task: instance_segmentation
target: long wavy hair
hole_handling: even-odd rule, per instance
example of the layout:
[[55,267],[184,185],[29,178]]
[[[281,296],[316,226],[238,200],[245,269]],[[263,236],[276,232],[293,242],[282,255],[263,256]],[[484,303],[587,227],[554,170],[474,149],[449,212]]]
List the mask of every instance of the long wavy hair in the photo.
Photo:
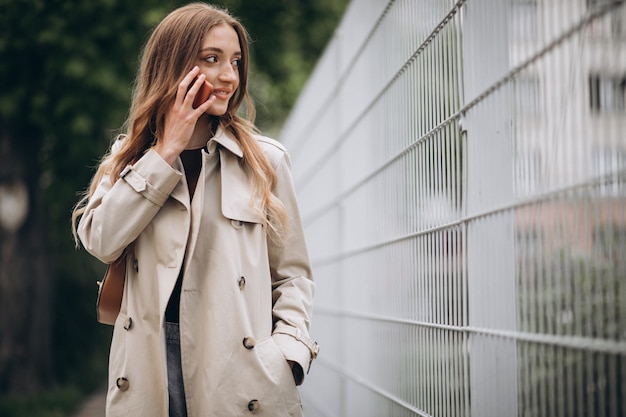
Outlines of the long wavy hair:
[[[247,89],[249,61],[248,34],[240,22],[226,11],[204,3],[192,3],[173,11],[162,20],[153,31],[143,50],[140,67],[135,81],[129,115],[121,130],[125,138],[119,151],[114,153],[108,152],[102,159],[90,185],[74,209],[72,215],[72,231],[77,244],[76,223],[85,210],[88,201],[105,175],[109,175],[112,185],[119,179],[120,173],[128,165],[134,163],[159,140],[159,133],[164,132],[165,111],[174,103],[179,83],[194,65],[206,34],[216,25],[229,24],[237,33],[242,54],[239,68],[239,86],[230,100],[227,111],[223,116],[211,116],[211,128],[214,133],[218,127],[231,133],[238,142],[243,152],[244,168],[249,172],[253,185],[253,193],[250,204],[255,200],[260,201],[260,211],[272,240],[279,242],[283,239],[288,227],[287,213],[282,203],[272,193],[276,183],[276,174],[254,137],[256,130],[254,123],[255,110]],[[239,116],[239,108],[245,103],[245,117]]]

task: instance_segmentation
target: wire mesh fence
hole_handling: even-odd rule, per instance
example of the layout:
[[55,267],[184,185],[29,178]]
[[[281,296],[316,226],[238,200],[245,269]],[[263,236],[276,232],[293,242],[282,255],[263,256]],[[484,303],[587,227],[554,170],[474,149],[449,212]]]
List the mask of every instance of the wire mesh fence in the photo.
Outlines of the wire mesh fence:
[[527,416],[626,416],[626,2],[616,0],[353,0],[280,135],[292,154],[294,174],[318,287],[312,333],[323,349],[301,393],[306,416]]

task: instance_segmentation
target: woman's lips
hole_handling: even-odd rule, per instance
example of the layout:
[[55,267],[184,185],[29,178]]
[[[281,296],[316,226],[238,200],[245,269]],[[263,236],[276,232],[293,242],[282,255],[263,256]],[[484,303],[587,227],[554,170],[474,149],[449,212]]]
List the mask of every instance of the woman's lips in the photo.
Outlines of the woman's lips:
[[226,100],[227,100],[230,98],[231,92],[230,90],[216,89],[213,90],[213,95],[215,95],[217,99]]

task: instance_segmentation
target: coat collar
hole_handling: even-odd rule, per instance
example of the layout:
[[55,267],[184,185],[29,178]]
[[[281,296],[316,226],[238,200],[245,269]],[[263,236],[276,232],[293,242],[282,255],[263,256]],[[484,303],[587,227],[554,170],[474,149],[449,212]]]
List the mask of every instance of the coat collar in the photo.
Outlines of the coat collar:
[[[220,159],[221,193],[221,204],[222,214],[228,219],[256,223],[264,223],[260,208],[260,203],[257,198],[251,206],[251,199],[253,187],[246,169],[242,169],[241,160],[243,153],[236,139],[228,132],[218,129],[214,137],[207,142],[206,148],[209,155],[217,153]],[[184,182],[180,181],[172,192],[171,196],[181,202],[186,208],[190,210],[188,193],[185,188]],[[182,172],[182,163],[179,158],[173,167]]]
[[[219,126],[216,133],[212,138],[207,141],[205,149],[209,155],[218,153],[220,149],[227,149],[232,154],[240,158],[243,158],[243,153],[237,141],[230,132],[226,132]],[[186,190],[184,182],[180,181],[171,194],[171,196],[182,204],[188,209],[190,209],[188,194]],[[173,167],[180,172],[184,171],[181,159],[179,157],[174,163]]]
[[230,132],[225,132],[220,126],[214,136],[207,143],[207,150],[209,154],[214,153],[217,149],[218,144],[222,146],[241,159],[243,157],[243,153],[240,146],[238,142],[232,135]]

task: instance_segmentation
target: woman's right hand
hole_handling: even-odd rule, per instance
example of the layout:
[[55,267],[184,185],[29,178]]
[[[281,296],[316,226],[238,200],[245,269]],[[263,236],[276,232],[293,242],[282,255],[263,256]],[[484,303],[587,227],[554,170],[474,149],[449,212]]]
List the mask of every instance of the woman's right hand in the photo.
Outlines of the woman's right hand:
[[[193,108],[193,102],[197,93],[205,82],[206,78],[204,74],[198,75],[199,69],[196,65],[183,79],[179,85],[174,103],[167,111],[165,117],[163,134],[159,136],[157,143],[154,148],[161,156],[165,161],[172,165],[177,158],[190,142],[194,129],[199,118],[206,112],[217,98],[213,95],[205,102],[196,108]],[[192,82],[197,75],[196,81],[192,84]]]

